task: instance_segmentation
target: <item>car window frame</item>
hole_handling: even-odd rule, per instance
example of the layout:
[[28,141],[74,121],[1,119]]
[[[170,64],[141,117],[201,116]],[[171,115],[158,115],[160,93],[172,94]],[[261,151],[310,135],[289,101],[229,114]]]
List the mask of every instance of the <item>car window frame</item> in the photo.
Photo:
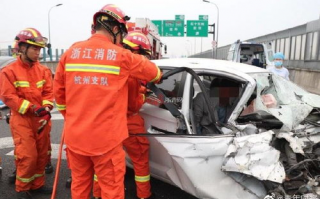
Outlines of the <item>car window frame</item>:
[[[189,114],[183,113],[182,114],[184,118],[185,123],[187,127],[187,129],[190,129],[191,123],[191,121],[189,121]],[[173,136],[175,135],[179,136],[186,135],[193,135],[200,136],[195,133],[196,131],[193,131],[194,133],[184,134],[179,134],[172,132],[166,132],[169,134]],[[184,77],[183,84],[183,90],[185,90],[186,84],[187,78],[186,80],[188,73],[191,77],[192,76],[190,72],[188,72],[184,71],[184,73],[187,75]],[[219,133],[215,134],[218,135],[223,135],[221,129],[216,126],[214,121],[213,125],[216,127],[214,127]],[[205,88],[202,82],[196,72],[194,71],[190,68],[184,67],[180,67],[182,68],[186,68],[190,70],[194,73],[195,76],[196,74],[203,87],[204,88]],[[166,67],[159,66],[159,68],[163,70],[170,69],[177,69],[177,67],[172,67],[164,66]],[[163,134],[151,133],[147,133],[147,135],[151,135],[154,136],[159,135],[163,136]],[[181,107],[183,107],[184,100],[182,100],[182,104]],[[159,129],[153,128],[157,131],[159,131]],[[210,137],[213,135],[207,135]],[[166,109],[165,109],[163,110],[170,111]],[[181,112],[181,109],[178,110]],[[166,130],[162,131],[165,132],[165,131]],[[167,136],[169,135],[164,135]],[[150,105],[152,105],[151,103]]]
[[[178,97],[182,98],[183,96],[184,89],[187,75],[187,72],[183,72],[179,86],[177,94],[177,99]],[[163,67],[159,66],[159,67],[161,71],[166,70],[170,70],[168,71],[175,69],[175,67],[169,67],[167,66]],[[177,110],[181,110],[182,106],[182,101],[180,106],[176,106],[176,104],[173,104],[179,109]],[[159,107],[166,110],[168,110],[164,107]],[[164,90],[162,89],[158,86],[159,89]],[[162,80],[165,81],[167,80]],[[160,83],[159,85],[161,85]]]
[[[236,107],[239,103],[242,98],[244,93],[247,88],[249,82],[245,81],[242,79],[237,78],[234,76],[218,73],[213,73],[211,70],[210,72],[204,71],[199,71],[201,72],[196,72],[199,77],[203,76],[201,77],[207,76],[212,77],[213,76],[217,78],[218,77],[222,78],[231,79],[240,83],[243,84],[243,88],[242,89],[240,93],[239,91],[239,96],[237,100],[235,100],[233,105],[231,108],[232,110],[233,111],[226,116],[228,118],[226,124],[228,124],[231,116],[235,110]],[[193,102],[192,103],[193,96],[192,98],[190,94],[190,98],[188,106],[190,110],[192,108],[191,106]],[[193,85],[193,79],[191,79],[190,89],[192,89]],[[200,87],[201,92],[203,92],[203,89],[202,91]],[[208,104],[205,105],[208,107]],[[205,79],[204,77],[203,79]],[[211,79],[213,78],[209,78]],[[190,119],[190,116],[189,117]]]

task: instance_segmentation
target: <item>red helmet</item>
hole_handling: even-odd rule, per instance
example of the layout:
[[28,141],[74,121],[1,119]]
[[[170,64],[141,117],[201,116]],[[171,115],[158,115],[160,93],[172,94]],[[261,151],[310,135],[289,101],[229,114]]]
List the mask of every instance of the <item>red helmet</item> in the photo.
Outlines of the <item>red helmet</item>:
[[115,5],[111,4],[107,4],[101,9],[97,12],[95,14],[93,17],[94,25],[96,25],[96,19],[99,14],[106,14],[110,16],[115,20],[119,22],[120,24],[124,24],[125,26],[126,22],[131,18],[127,16],[126,16],[124,12],[118,7]]
[[22,43],[26,43],[32,45],[38,46],[43,48],[47,46],[47,38],[43,37],[42,36],[39,31],[33,28],[26,28],[28,29],[21,30],[18,34],[15,39],[18,45],[18,46]]
[[101,14],[105,14],[109,16],[110,17],[106,17],[99,19],[103,22],[108,21],[116,21],[122,25],[123,31],[127,32],[126,23],[126,21],[130,20],[130,17],[126,16],[124,12],[117,6],[112,4],[108,4],[104,6],[104,7],[94,14],[93,19],[93,25],[96,26],[98,16],[101,16]]
[[151,55],[151,46],[149,40],[146,35],[141,32],[135,31],[130,31],[123,40],[123,42],[124,46],[129,48],[129,50],[137,50],[141,52],[141,54],[147,54]]

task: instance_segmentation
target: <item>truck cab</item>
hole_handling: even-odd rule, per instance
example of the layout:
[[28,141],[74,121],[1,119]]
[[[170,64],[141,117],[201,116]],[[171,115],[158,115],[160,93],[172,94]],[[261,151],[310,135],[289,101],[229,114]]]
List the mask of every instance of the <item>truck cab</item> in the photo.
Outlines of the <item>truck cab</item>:
[[271,43],[262,43],[246,42],[242,42],[238,41],[231,45],[231,46],[228,53],[227,60],[230,61],[247,64],[256,66],[262,68],[268,68],[268,67],[273,65],[273,54],[274,54]]

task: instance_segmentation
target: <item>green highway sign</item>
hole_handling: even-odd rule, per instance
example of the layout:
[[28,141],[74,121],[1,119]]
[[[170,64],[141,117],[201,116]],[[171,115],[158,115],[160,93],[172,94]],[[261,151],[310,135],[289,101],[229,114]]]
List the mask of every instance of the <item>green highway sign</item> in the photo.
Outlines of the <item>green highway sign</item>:
[[184,22],[185,16],[183,15],[175,15],[175,20],[183,20]]
[[157,26],[159,33],[160,36],[163,36],[163,24],[162,26],[163,22],[162,20],[152,20],[152,24],[153,23]]
[[208,35],[208,21],[200,20],[187,20],[187,37],[207,37]]
[[182,20],[164,20],[163,23],[163,36],[168,37],[184,37],[184,21]]
[[208,21],[208,15],[199,15],[199,20]]

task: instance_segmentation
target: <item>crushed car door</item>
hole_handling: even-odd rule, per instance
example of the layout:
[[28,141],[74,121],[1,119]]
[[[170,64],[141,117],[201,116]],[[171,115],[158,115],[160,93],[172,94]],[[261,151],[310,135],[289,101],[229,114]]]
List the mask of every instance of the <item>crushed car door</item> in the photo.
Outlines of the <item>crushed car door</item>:
[[[147,101],[140,113],[144,118],[150,143],[150,168],[152,176],[174,185],[199,198],[261,198],[265,193],[263,185],[254,178],[245,181],[249,184],[246,189],[227,174],[221,171],[222,164],[229,145],[233,141],[234,135],[226,135],[221,132],[220,128],[214,125],[215,130],[215,134],[207,135],[197,135],[195,128],[191,125],[190,118],[186,113],[182,111],[182,106],[189,106],[189,104],[183,104],[190,99],[189,92],[183,92],[190,89],[190,82],[194,80],[198,83],[202,91],[206,89],[200,78],[194,71],[189,68],[180,68],[170,72],[168,69],[164,69],[164,80],[159,86],[160,94],[157,95],[153,94],[148,97]],[[214,124],[215,124],[214,114],[210,115]],[[205,100],[209,104],[208,95]],[[233,191],[229,190],[232,185]],[[181,99],[176,99],[176,97],[181,97]],[[165,106],[166,102],[170,106]],[[153,87],[154,92],[157,92]]]

